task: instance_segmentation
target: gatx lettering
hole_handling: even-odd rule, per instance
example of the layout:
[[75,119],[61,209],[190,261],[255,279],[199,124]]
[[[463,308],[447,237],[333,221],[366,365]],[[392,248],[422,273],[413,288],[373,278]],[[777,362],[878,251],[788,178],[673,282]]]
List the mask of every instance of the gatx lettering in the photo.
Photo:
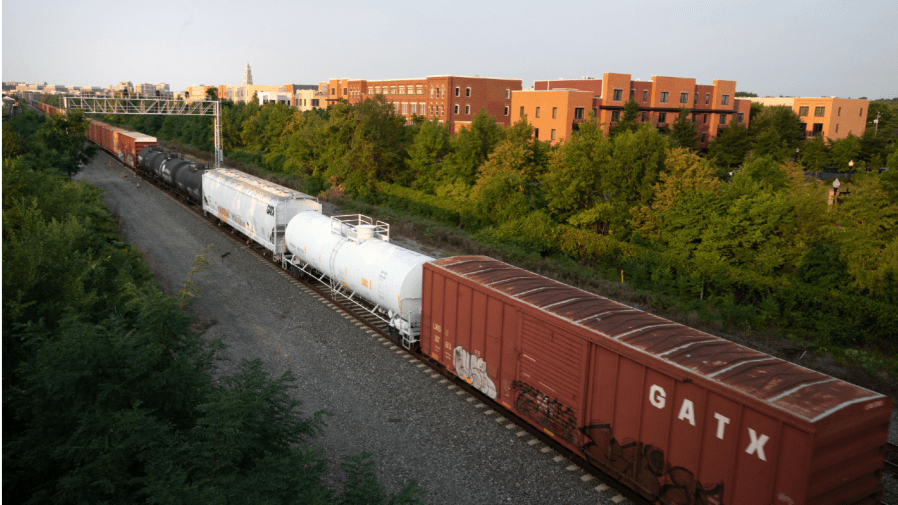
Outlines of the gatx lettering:
[[[766,462],[766,455],[764,451],[764,446],[769,440],[769,436],[756,432],[753,428],[747,427],[747,431],[749,438],[749,443],[745,450],[747,454],[752,455],[753,454],[761,460]],[[649,402],[654,408],[663,409],[666,407],[666,392],[663,387],[654,384],[649,387]],[[694,403],[688,399],[684,399],[679,408],[677,416],[678,420],[687,422],[692,426],[696,426]],[[721,440],[725,439],[727,425],[730,423],[730,419],[722,414],[715,412],[714,416],[717,421],[716,432],[716,437]]]

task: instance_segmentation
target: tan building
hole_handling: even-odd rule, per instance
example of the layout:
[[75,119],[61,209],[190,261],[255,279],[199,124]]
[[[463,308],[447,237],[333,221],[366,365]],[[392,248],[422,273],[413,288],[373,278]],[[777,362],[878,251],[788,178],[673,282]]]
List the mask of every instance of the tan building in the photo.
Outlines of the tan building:
[[752,97],[748,100],[767,106],[788,106],[798,115],[801,122],[801,127],[807,137],[818,135],[822,135],[824,139],[838,140],[846,138],[850,134],[860,137],[865,131],[867,114],[869,107],[869,101],[862,99],[848,99],[832,97]]
[[511,101],[511,112],[513,122],[524,118],[534,129],[534,137],[555,144],[570,137],[571,133],[579,129],[579,123],[589,119],[593,115],[594,95],[593,91],[584,91],[569,89],[555,89],[551,90],[529,90],[513,91]]
[[[511,93],[521,89],[521,80],[462,76],[429,76],[424,78],[368,81],[364,80],[332,79],[326,84],[327,100],[329,104],[343,99],[351,103],[358,103],[366,99],[381,95],[394,106],[397,113],[410,121],[417,115],[429,120],[435,119],[448,124],[450,132],[456,132],[458,128],[469,124],[482,108],[502,126],[510,126]],[[323,82],[320,88],[325,87]]]
[[328,104],[327,100],[328,96],[326,92],[327,87],[325,86],[323,92],[315,89],[303,89],[297,90],[294,94],[294,102],[297,109],[302,112],[320,108],[326,108]]
[[[569,80],[535,81],[533,92],[556,90],[574,90],[591,92],[593,96],[591,111],[603,126],[606,134],[620,121],[624,107],[629,100],[635,100],[639,106],[638,121],[648,123],[660,129],[671,128],[681,108],[688,110],[696,126],[700,147],[704,148],[728,124],[733,121],[747,125],[750,111],[750,101],[735,98],[736,81],[714,80],[712,85],[697,84],[694,78],[652,76],[651,81],[633,80],[630,74],[604,73],[602,79],[588,78]],[[541,118],[544,110],[556,108],[560,111],[566,111],[567,107],[562,102],[538,104],[534,102],[539,96],[554,101],[560,95],[536,94],[525,99],[523,93],[520,98],[526,102],[512,107],[516,114],[515,121],[521,115],[520,106],[525,106],[524,114],[535,127],[535,107],[539,106]],[[559,118],[563,124],[573,125],[582,120],[573,115]],[[567,129],[563,136],[560,128],[556,128],[556,142],[569,136],[571,129]],[[540,130],[540,139],[552,141]]]

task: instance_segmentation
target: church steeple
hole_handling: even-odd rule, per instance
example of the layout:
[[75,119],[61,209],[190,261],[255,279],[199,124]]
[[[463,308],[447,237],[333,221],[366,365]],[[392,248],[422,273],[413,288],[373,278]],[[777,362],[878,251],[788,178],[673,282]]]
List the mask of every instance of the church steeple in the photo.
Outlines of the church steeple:
[[247,63],[244,73],[243,85],[245,86],[248,85],[252,85],[253,84],[252,79],[251,69],[249,63]]

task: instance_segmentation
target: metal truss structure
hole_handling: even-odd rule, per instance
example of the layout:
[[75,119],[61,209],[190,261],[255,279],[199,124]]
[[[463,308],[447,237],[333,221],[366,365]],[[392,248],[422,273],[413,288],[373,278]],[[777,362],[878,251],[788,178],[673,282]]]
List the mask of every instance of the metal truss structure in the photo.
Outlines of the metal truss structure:
[[88,114],[116,114],[198,116],[212,116],[214,120],[214,130],[215,168],[221,167],[223,163],[223,152],[221,142],[221,102],[216,100],[189,101],[148,97],[121,98],[100,96],[93,97],[83,96],[63,96],[62,101],[62,108],[69,110],[81,110]]

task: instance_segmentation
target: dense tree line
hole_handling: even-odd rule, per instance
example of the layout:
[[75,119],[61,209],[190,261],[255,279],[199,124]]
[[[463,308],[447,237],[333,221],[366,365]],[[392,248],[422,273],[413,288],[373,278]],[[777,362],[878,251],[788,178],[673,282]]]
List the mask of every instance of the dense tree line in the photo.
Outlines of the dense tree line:
[[[553,146],[533,138],[531,126],[522,121],[505,129],[481,111],[468,126],[451,135],[441,122],[415,118],[409,125],[386,100],[379,98],[353,105],[341,103],[322,110],[300,113],[284,105],[224,104],[223,139],[227,156],[255,163],[271,171],[302,176],[306,191],[315,193],[332,186],[357,199],[435,218],[467,229],[480,241],[523,254],[557,257],[613,279],[625,274],[628,282],[655,293],[655,303],[699,313],[702,319],[721,321],[725,327],[772,326],[809,339],[816,347],[855,346],[893,357],[898,339],[898,221],[898,106],[872,101],[869,116],[881,118],[877,129],[869,127],[863,136],[836,141],[802,136],[797,115],[788,108],[753,105],[749,127],[733,121],[705,152],[696,152],[696,130],[687,113],[681,112],[670,131],[661,131],[636,122],[638,108],[629,103],[608,136],[594,120],[583,122],[568,141]],[[805,176],[805,171],[846,170],[850,159],[855,162],[849,195],[828,206],[831,185]],[[865,167],[891,166],[883,175]]]
[[178,297],[165,296],[142,261],[140,252],[123,241],[98,189],[68,177],[94,154],[84,145],[85,120],[78,114],[45,118],[30,112],[3,123],[3,494],[10,503],[260,503],[347,504],[418,503],[420,491],[412,482],[390,496],[374,476],[370,457],[364,454],[344,460],[345,484],[335,491],[324,484],[329,473],[324,454],[309,443],[324,427],[325,412],[302,418],[292,394],[295,379],[288,373],[274,379],[265,375],[259,361],[244,361],[237,376],[212,379],[219,342],[205,342],[190,331],[191,317],[182,309],[196,293],[188,281]]

